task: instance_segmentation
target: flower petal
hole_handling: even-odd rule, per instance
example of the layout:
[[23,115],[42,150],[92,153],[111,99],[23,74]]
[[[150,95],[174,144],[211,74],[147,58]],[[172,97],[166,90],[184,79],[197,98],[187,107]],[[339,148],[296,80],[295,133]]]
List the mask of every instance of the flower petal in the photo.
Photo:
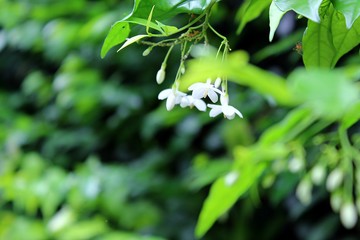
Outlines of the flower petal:
[[204,88],[204,85],[206,84],[202,83],[195,83],[188,87],[188,90],[192,90],[202,88]]
[[194,102],[194,106],[200,111],[206,111],[206,105],[204,101],[202,100],[195,100]]
[[218,101],[218,96],[215,92],[215,91],[212,90],[214,89],[209,89],[208,94],[209,97],[212,102],[215,103]]
[[182,97],[180,102],[180,106],[183,108],[188,107],[190,104],[188,97]]
[[176,96],[174,94],[170,94],[167,99],[166,103],[166,107],[168,111],[169,111],[173,109],[175,105],[175,100]]
[[166,90],[162,90],[158,95],[158,99],[161,100],[163,100],[167,98],[168,98],[168,97],[171,93],[173,90],[171,89],[164,89]]
[[214,117],[218,115],[222,112],[222,107],[218,105],[210,104],[206,105],[210,108],[212,108],[209,113],[210,118],[211,117]]
[[204,92],[205,94],[204,88],[198,88],[194,89],[192,93],[192,97],[196,99],[200,99],[204,97]]
[[230,106],[223,106],[222,110],[224,114],[224,115],[229,116],[234,115],[235,113],[234,109],[235,109],[234,107]]

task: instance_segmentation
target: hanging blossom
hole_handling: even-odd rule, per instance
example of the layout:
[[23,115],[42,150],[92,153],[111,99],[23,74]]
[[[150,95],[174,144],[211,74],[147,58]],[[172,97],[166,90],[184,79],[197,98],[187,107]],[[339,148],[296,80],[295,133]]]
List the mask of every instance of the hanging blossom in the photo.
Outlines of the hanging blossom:
[[221,113],[223,113],[224,117],[231,120],[232,119],[237,115],[241,118],[243,118],[243,116],[239,110],[228,104],[229,100],[228,95],[221,94],[220,99],[221,105],[210,104],[206,105],[210,108],[211,108],[210,113],[209,112],[210,117],[215,117]]
[[207,79],[206,83],[194,83],[187,89],[192,91],[192,96],[196,99],[206,98],[208,96],[213,103],[215,103],[218,101],[218,97],[217,92],[218,94],[222,94],[222,93],[217,87],[219,84],[219,80],[217,80],[215,85],[211,83],[211,79]]
[[186,94],[180,91],[173,87],[174,88],[166,89],[164,90],[159,93],[158,98],[160,100],[168,99],[166,101],[166,109],[169,111],[173,109],[175,105],[180,103],[182,98],[186,96]]
[[183,108],[188,107],[193,108],[194,106],[200,111],[206,111],[206,104],[203,100],[199,99],[197,99],[192,96],[191,96],[188,95],[181,98],[180,106]]

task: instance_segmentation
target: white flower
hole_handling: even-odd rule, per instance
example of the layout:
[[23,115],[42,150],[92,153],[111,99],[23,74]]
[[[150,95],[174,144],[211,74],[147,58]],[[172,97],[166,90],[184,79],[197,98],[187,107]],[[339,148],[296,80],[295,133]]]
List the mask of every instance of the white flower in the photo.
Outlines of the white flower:
[[350,229],[354,227],[357,222],[358,216],[355,205],[351,202],[346,202],[340,209],[340,219],[342,223],[345,228]]
[[207,82],[205,83],[194,83],[187,89],[193,91],[192,94],[193,97],[197,99],[204,98],[208,96],[209,96],[210,100],[214,103],[218,101],[218,97],[217,93],[221,94],[223,93],[212,84],[211,83],[211,79],[207,79]]
[[179,104],[181,102],[181,98],[185,96],[186,96],[186,94],[177,90],[173,88],[169,89],[166,89],[160,92],[158,96],[158,99],[161,100],[167,99],[166,102],[166,108],[168,111],[172,110],[175,105],[175,104]]
[[212,108],[209,114],[211,116],[209,117],[214,117],[220,114],[221,113],[223,113],[225,118],[232,119],[235,117],[235,114],[242,118],[243,117],[240,111],[239,111],[235,108],[232,106],[228,105],[228,98],[227,94],[226,96],[221,95],[220,99],[221,103],[221,105],[208,104],[208,108]]
[[189,96],[185,96],[181,98],[180,106],[183,108],[189,106],[191,108],[195,106],[199,111],[206,111],[206,104],[203,100],[194,98],[195,97]]

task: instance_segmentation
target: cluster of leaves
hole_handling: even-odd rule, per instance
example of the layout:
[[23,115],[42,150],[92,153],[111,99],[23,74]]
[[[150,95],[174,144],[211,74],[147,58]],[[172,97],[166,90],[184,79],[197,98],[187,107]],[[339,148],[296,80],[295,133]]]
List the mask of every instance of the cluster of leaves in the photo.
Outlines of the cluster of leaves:
[[[310,204],[313,185],[324,184],[327,173],[331,173],[327,178],[327,187],[331,194],[333,210],[339,211],[344,226],[350,228],[356,224],[356,203],[360,209],[359,175],[360,167],[359,135],[355,131],[359,118],[360,92],[357,82],[360,76],[359,56],[355,49],[360,43],[360,7],[357,1],[326,0],[302,1],[269,0],[265,1],[248,0],[243,3],[238,12],[239,27],[238,34],[242,31],[247,23],[259,17],[264,10],[269,10],[269,20],[270,24],[269,39],[273,39],[282,17],[290,10],[307,19],[307,27],[303,34],[301,48],[303,62],[306,69],[297,69],[284,77],[273,74],[248,63],[249,59],[245,52],[233,52],[226,61],[216,59],[212,57],[191,60],[187,67],[187,72],[181,80],[181,88],[186,89],[190,84],[219,76],[225,76],[236,83],[253,89],[264,96],[269,97],[277,104],[292,109],[281,122],[270,127],[262,133],[258,141],[249,146],[238,146],[234,148],[234,161],[230,175],[224,175],[215,181],[211,188],[210,193],[201,212],[196,231],[198,237],[203,236],[219,217],[224,215],[236,201],[258,182],[265,181],[265,186],[270,187],[275,183],[277,176],[287,171],[301,172],[301,180],[297,190],[298,199],[305,204]],[[210,9],[212,1],[195,1],[192,8],[183,8],[188,1],[165,1],[169,15],[164,14],[163,4],[148,4],[152,1],[136,1],[133,12],[126,18],[114,24],[103,46],[103,56],[112,47],[126,40],[130,32],[129,23],[133,23],[160,31],[163,38],[187,29],[163,25],[158,20],[166,19],[183,12],[199,14]],[[141,39],[136,37],[128,39],[124,47]],[[333,69],[345,54],[349,55],[341,61],[342,68]],[[335,181],[334,172],[341,172]],[[202,6],[202,12],[194,6]],[[172,28],[170,32],[161,26]],[[138,35],[144,37],[152,37],[148,35]]]

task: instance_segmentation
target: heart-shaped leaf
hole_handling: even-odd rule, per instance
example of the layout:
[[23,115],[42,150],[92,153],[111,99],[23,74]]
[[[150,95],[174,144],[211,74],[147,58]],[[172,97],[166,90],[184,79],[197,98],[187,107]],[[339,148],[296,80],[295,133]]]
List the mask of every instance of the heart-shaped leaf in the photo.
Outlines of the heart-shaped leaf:
[[347,28],[351,28],[351,27],[355,21],[359,18],[360,14],[360,1],[358,0],[334,0],[331,2],[333,2],[335,9],[343,14],[345,18]]
[[360,19],[356,20],[350,29],[346,28],[344,16],[338,12],[330,5],[322,18],[320,23],[316,23],[308,20],[308,26],[303,38],[302,44],[303,48],[303,59],[306,67],[325,67],[330,68],[334,67],[337,62],[340,58],[342,56],[360,43]]

